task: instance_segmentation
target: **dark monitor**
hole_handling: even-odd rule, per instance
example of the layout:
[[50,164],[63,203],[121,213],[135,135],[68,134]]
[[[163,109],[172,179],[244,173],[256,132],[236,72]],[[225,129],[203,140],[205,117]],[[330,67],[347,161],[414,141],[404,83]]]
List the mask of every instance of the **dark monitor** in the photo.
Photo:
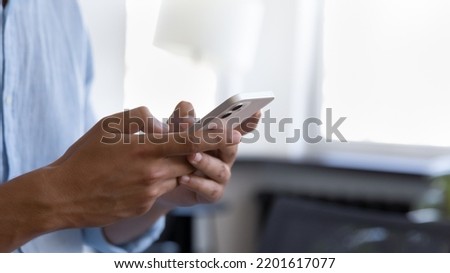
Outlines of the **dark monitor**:
[[305,200],[300,198],[284,197],[278,197],[271,208],[262,236],[259,248],[259,252],[316,253],[335,253],[348,252],[352,253],[363,252],[367,253],[422,252],[450,252],[450,225],[446,223],[435,223],[419,224],[410,222],[403,213],[376,210],[345,205],[341,205],[329,202]]

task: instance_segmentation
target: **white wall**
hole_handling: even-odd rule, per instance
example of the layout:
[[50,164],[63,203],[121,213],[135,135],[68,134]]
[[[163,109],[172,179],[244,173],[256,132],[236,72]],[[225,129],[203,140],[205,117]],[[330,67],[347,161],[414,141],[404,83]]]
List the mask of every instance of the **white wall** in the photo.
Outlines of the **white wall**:
[[95,79],[92,92],[92,100],[95,112],[100,117],[123,110],[123,92],[125,68],[125,43],[126,17],[125,0],[79,0],[85,21],[89,30],[94,51],[95,69]]

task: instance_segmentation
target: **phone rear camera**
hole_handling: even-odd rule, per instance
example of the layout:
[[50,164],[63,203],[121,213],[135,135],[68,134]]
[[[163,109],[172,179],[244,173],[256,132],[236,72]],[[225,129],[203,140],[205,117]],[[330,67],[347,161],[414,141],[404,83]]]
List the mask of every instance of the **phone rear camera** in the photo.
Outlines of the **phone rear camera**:
[[221,116],[221,119],[224,119],[228,117],[232,114],[232,112],[228,112],[224,114]]
[[234,106],[232,109],[232,111],[236,111],[241,109],[243,106],[243,104],[241,104]]

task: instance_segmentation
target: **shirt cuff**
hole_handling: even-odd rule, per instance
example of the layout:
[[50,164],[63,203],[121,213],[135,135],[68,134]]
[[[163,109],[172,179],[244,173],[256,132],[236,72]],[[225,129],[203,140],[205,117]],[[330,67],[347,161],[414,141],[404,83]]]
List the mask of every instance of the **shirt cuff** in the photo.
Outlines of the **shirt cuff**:
[[103,232],[103,228],[87,228],[83,229],[83,234],[84,242],[90,247],[94,249],[99,252],[108,253],[125,253],[129,252],[136,253],[145,251],[148,247],[152,245],[160,236],[164,229],[165,225],[165,217],[161,217],[150,229],[138,238],[132,241],[125,244],[119,245],[115,245],[110,243],[105,237]]

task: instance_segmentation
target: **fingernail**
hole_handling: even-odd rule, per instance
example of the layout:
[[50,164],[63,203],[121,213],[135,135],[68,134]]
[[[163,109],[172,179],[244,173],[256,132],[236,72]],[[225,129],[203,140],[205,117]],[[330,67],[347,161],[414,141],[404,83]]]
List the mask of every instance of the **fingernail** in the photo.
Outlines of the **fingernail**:
[[193,163],[198,163],[200,162],[202,158],[202,154],[200,153],[196,153],[193,159],[192,160]]
[[180,181],[178,181],[182,184],[188,184],[190,180],[190,177],[186,175],[180,177]]
[[210,130],[214,130],[218,129],[218,125],[214,123],[210,123],[207,125],[207,129]]

